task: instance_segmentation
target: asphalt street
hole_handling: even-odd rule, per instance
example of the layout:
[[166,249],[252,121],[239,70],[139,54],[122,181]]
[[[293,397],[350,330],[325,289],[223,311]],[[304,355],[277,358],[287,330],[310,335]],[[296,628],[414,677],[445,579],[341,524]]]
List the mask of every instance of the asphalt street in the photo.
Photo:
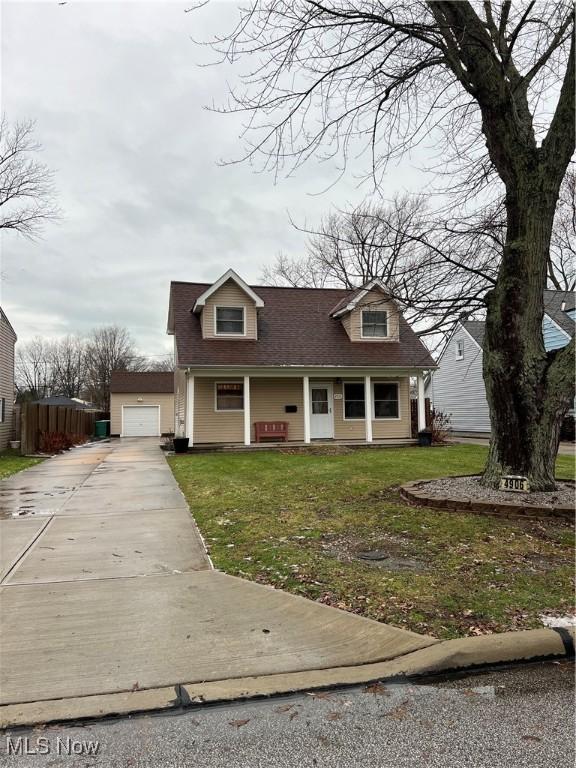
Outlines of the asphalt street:
[[[120,768],[178,768],[183,765],[204,768],[302,768],[306,766],[390,768],[500,768],[566,768],[574,766],[574,671],[572,663],[558,662],[519,666],[458,677],[412,682],[393,682],[311,694],[302,694],[228,705],[197,706],[178,712],[45,727],[10,731],[0,735],[0,766],[12,768],[77,768],[86,766]],[[47,754],[10,755],[8,751],[39,749]],[[91,746],[98,753],[87,754]]]

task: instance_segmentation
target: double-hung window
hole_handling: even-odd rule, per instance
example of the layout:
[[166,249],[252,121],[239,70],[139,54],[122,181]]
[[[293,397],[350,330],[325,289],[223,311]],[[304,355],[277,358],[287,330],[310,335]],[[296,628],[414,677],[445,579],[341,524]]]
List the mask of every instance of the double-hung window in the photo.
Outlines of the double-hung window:
[[388,312],[385,310],[362,310],[362,338],[384,338],[388,336]]
[[398,384],[395,382],[373,382],[373,397],[374,419],[399,419],[399,401]]
[[346,382],[344,385],[344,419],[365,419],[365,388],[363,382]]
[[458,360],[462,360],[464,357],[464,341],[462,340],[457,340],[455,346],[455,359]]
[[242,382],[217,382],[215,386],[215,411],[242,411],[244,408],[244,391]]
[[217,306],[215,309],[215,317],[216,335],[244,335],[245,331],[244,329],[245,325],[244,311],[244,307],[221,307]]

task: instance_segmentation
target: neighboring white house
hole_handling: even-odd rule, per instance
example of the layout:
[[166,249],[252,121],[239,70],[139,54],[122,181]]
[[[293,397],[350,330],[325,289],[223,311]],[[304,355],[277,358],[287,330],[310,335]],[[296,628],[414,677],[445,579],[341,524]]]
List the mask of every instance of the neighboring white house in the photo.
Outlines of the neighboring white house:
[[[457,433],[490,434],[489,412],[482,372],[482,350],[484,335],[484,322],[473,320],[459,322],[443,351],[438,362],[438,368],[427,382],[426,396],[430,398],[433,408],[451,415],[451,429]],[[575,333],[575,292],[546,290],[544,295],[545,315],[543,319],[543,334],[546,351],[550,351],[564,347]]]

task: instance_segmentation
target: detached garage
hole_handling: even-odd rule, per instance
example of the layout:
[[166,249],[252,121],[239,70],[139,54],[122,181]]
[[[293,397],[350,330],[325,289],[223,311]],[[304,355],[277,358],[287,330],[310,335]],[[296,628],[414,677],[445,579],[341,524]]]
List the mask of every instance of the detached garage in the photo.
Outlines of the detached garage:
[[116,371],[112,373],[110,389],[110,431],[112,436],[131,437],[143,437],[173,434],[174,430],[174,372],[138,372]]

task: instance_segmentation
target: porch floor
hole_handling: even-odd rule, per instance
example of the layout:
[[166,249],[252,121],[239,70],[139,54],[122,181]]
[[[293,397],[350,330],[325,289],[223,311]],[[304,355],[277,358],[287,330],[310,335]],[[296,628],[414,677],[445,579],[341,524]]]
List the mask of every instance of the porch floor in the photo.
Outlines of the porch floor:
[[190,453],[231,451],[238,452],[244,451],[277,450],[295,448],[311,449],[321,447],[328,448],[332,447],[367,448],[373,449],[380,448],[392,448],[412,446],[418,444],[418,439],[402,438],[400,439],[375,439],[371,442],[359,439],[345,439],[335,440],[313,439],[309,444],[302,441],[269,441],[257,443],[252,443],[248,446],[237,443],[197,443],[187,451]]

